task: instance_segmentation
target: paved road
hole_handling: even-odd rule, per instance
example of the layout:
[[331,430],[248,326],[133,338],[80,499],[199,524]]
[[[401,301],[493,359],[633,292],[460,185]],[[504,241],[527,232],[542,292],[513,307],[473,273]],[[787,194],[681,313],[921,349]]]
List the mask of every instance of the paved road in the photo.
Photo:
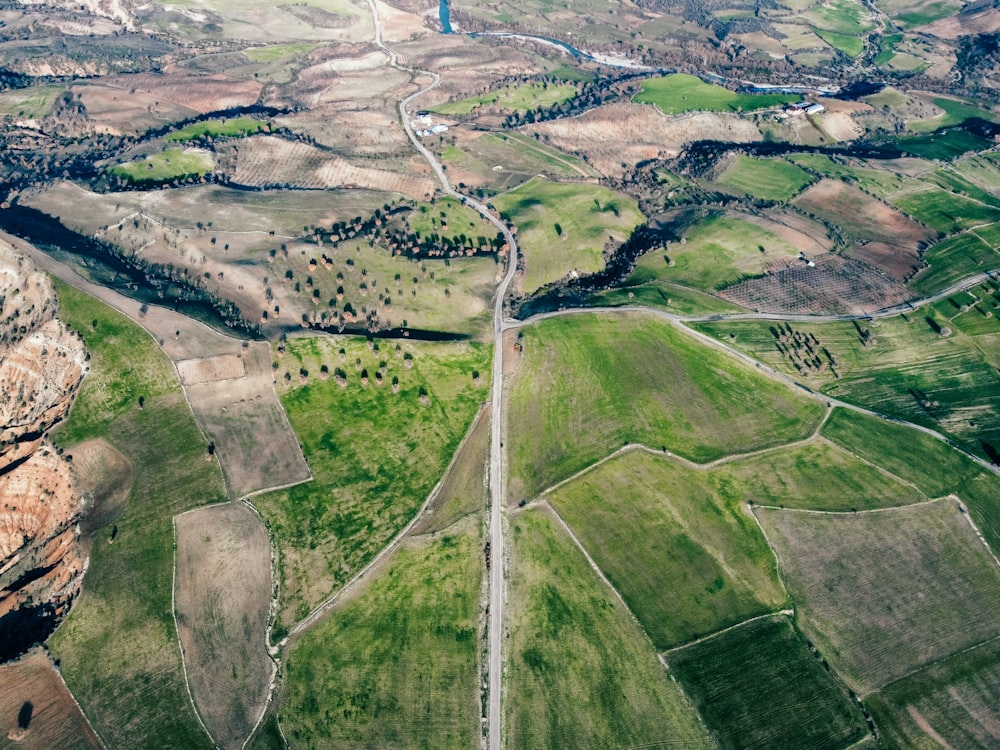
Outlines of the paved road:
[[380,17],[374,0],[367,0],[374,20],[376,45],[388,55],[391,66],[412,74],[430,76],[431,83],[400,101],[398,109],[403,126],[411,142],[432,168],[445,194],[452,196],[478,212],[502,234],[509,248],[507,267],[496,293],[493,310],[494,330],[494,355],[492,368],[489,483],[490,495],[489,535],[491,559],[489,589],[488,651],[488,750],[501,750],[501,715],[503,616],[505,600],[504,542],[503,531],[505,496],[503,469],[503,357],[504,301],[517,267],[518,247],[512,232],[486,205],[453,189],[437,157],[423,145],[410,124],[409,109],[412,102],[440,84],[440,76],[433,72],[414,69],[401,64],[396,53],[383,43]]

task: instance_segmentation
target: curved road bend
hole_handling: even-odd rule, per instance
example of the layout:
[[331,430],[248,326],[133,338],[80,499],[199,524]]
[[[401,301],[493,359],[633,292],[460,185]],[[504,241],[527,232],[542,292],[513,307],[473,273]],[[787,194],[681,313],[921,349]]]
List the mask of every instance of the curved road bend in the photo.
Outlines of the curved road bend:
[[401,64],[396,53],[383,42],[380,18],[374,0],[368,0],[374,23],[376,45],[387,54],[391,66],[410,74],[431,76],[430,84],[400,101],[398,107],[402,124],[413,145],[432,168],[445,194],[454,197],[475,210],[498,229],[509,247],[507,268],[496,292],[493,312],[494,334],[494,354],[492,367],[489,483],[490,497],[489,535],[492,563],[489,567],[488,674],[488,750],[501,750],[502,635],[505,592],[503,532],[504,485],[502,436],[503,426],[503,364],[504,300],[516,272],[519,247],[510,229],[483,203],[462,194],[452,188],[439,161],[419,140],[410,123],[407,109],[411,102],[438,86],[441,79],[437,73],[415,69]]

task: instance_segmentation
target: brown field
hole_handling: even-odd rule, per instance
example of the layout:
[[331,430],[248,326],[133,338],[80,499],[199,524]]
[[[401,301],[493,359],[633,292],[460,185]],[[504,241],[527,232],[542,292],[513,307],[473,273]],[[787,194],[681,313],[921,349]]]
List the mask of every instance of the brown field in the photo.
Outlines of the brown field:
[[859,262],[836,255],[827,255],[816,260],[814,268],[801,264],[760,277],[742,281],[718,292],[718,297],[755,311],[803,314],[865,314],[906,301],[912,297],[910,290],[900,282],[895,281]]
[[71,461],[78,489],[90,498],[89,507],[81,524],[83,535],[88,536],[116,521],[124,511],[133,481],[133,472],[131,464],[125,456],[105,440],[98,438],[82,442],[72,448]]
[[194,510],[174,518],[176,541],[175,605],[177,626],[189,684],[200,714],[214,741],[222,748],[241,748],[266,703],[268,686],[274,668],[265,646],[271,591],[270,545],[267,530],[254,513],[242,504],[232,503]]
[[[40,649],[34,649],[17,662],[0,666],[0,747],[25,750],[53,750],[65,748],[90,748],[99,749],[104,747],[83,715],[70,692],[61,679],[47,654]],[[19,714],[27,701],[32,704],[31,716],[27,731],[20,731],[18,725]]]
[[382,26],[383,40],[388,41],[406,41],[415,37],[431,33],[431,29],[427,25],[423,16],[402,10],[379,0],[375,0]]
[[179,376],[183,385],[188,385],[243,378],[246,374],[246,369],[242,355],[226,354],[217,356],[190,360],[183,360],[176,363]]
[[821,513],[760,508],[754,509],[777,555],[784,580],[796,606],[800,626],[850,686],[863,695],[920,667],[1000,635],[1000,570],[968,522],[954,498],[930,503],[862,513]]
[[[214,377],[184,383],[186,394],[199,423],[212,439],[232,497],[237,498],[256,491],[306,480],[311,476],[295,434],[274,391],[270,347],[267,343],[254,342],[238,354],[185,363],[183,373],[195,378]],[[238,370],[231,360],[237,360],[245,369],[245,374],[224,377]]]
[[297,109],[311,109],[326,103],[341,102],[350,109],[377,109],[388,113],[395,110],[395,102],[407,92],[414,90],[406,73],[389,67],[384,54],[372,51],[368,46],[358,48],[347,44],[335,47],[317,49],[307,56],[308,66],[298,72],[290,84],[266,92],[265,103],[275,106],[291,106]]
[[821,223],[809,219],[791,210],[783,209],[769,212],[766,217],[749,214],[741,214],[741,218],[758,225],[765,230],[772,233],[801,251],[810,258],[830,252],[833,248],[834,242]]
[[490,407],[486,405],[481,410],[458,452],[447,474],[443,479],[438,493],[422,518],[414,527],[411,534],[416,535],[441,531],[445,530],[466,516],[486,508],[488,501],[486,482],[488,465]]
[[319,145],[337,149],[338,152],[361,157],[408,156],[412,155],[412,147],[393,109],[346,109],[342,104],[327,104],[310,110],[276,118],[277,123],[298,132],[308,132]]
[[104,79],[106,85],[130,92],[139,92],[152,96],[155,100],[171,102],[199,113],[206,113],[251,105],[256,102],[262,89],[262,85],[253,81],[238,80],[219,75],[205,76],[189,76],[176,74],[164,75],[142,73],[117,76]]
[[809,188],[793,201],[799,207],[840,227],[847,236],[855,239],[857,243],[844,250],[847,255],[881,269],[897,280],[904,280],[920,267],[919,251],[922,243],[926,243],[932,236],[931,232],[894,209],[854,187],[837,180],[824,179]]
[[962,13],[938,20],[933,23],[923,27],[922,31],[942,39],[955,39],[960,36],[992,33],[1000,31],[1000,9],[990,8],[980,12],[970,13]]
[[570,153],[586,155],[588,162],[607,176],[620,176],[623,172],[622,161],[632,165],[645,160],[675,156],[689,141],[705,139],[741,143],[762,140],[763,136],[753,123],[734,114],[702,112],[668,117],[662,114],[652,105],[625,103],[598,107],[579,116],[528,126],[522,130],[528,134],[540,133],[543,142]]
[[304,143],[294,142],[271,136],[257,136],[240,142],[235,168],[232,178],[233,183],[253,187],[294,187],[307,189],[362,188],[399,193],[420,200],[427,200],[434,194],[437,184],[429,178],[366,167],[358,167],[335,155]]
[[134,93],[120,88],[96,84],[72,86],[72,94],[78,95],[86,108],[87,120],[97,132],[117,134],[128,133],[140,133],[152,128],[159,128],[168,123],[188,118],[197,114],[196,110],[165,100],[159,100],[155,96],[138,91]]

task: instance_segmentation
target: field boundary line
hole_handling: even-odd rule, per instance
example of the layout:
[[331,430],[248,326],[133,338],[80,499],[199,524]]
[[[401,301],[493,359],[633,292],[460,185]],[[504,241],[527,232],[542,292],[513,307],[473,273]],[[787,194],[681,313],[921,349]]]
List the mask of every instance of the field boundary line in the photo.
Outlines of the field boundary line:
[[101,747],[106,749],[109,747],[97,731],[73,692],[68,685],[65,680],[61,670],[55,663],[46,645],[42,643],[41,647],[47,658],[50,665],[73,702],[76,706],[88,727],[90,728]]
[[915,483],[898,475],[858,454],[849,450],[844,446],[820,434],[818,440],[826,444],[835,450],[842,452],[853,457],[859,461],[878,471],[884,475],[901,483],[915,490],[922,495],[927,495]]
[[862,695],[859,692],[859,697],[863,699],[878,693],[894,684],[910,677],[945,661],[988,645],[1000,640],[1000,634],[967,646],[954,652],[913,668],[904,674],[894,678],[874,688],[868,692]]
[[362,579],[386,557],[395,551],[424,514],[438,495],[445,480],[452,470],[459,454],[487,408],[483,403],[453,454],[449,463],[438,482],[431,491],[420,508],[403,529],[396,534],[374,557],[339,589],[324,600],[301,620],[290,628],[287,635],[277,646],[283,648],[295,637],[313,625],[344,596],[354,590],[360,584]]
[[772,555],[774,561],[775,573],[778,580],[784,592],[786,600],[794,605],[794,600],[791,595],[783,576],[783,568],[781,559],[776,549],[770,539],[763,525],[760,521],[755,512],[755,507],[747,503],[742,505],[753,519],[757,525]]
[[858,510],[836,511],[801,508],[786,507],[754,503],[752,508],[794,513],[818,515],[845,516],[853,516],[865,514],[876,514],[885,513],[935,504],[952,500],[962,504],[955,495],[946,495],[938,497],[906,504],[887,507]]
[[782,609],[761,614],[747,619],[684,643],[667,649],[661,653],[664,655],[688,648],[726,633],[733,630],[740,628],[750,623],[769,618],[786,617],[791,618],[795,616],[795,609]]
[[956,501],[961,512],[979,540],[983,545],[990,556],[994,561],[999,569],[1000,567],[1000,560],[992,549],[976,524],[964,502],[956,495],[949,496]]
[[[184,647],[181,641],[177,620],[176,599],[176,577],[178,562],[178,537],[176,525],[176,515],[171,520],[173,535],[173,556],[171,598],[171,613],[175,631],[175,636],[180,656],[185,687],[194,715],[202,729],[213,745],[217,745],[216,741],[207,728],[199,712],[191,691],[186,664]],[[222,505],[228,503],[216,503],[205,507],[212,507],[216,505]],[[187,513],[198,509],[190,509]]]

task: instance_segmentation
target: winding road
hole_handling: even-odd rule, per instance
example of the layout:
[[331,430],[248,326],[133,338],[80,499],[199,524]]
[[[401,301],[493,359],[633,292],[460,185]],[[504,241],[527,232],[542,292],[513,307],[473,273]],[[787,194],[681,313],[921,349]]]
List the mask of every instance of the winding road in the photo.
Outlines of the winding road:
[[431,83],[400,101],[398,107],[402,125],[414,146],[432,168],[445,194],[455,198],[476,211],[497,228],[509,247],[506,271],[498,286],[493,304],[494,348],[491,388],[490,460],[488,485],[490,498],[489,535],[491,555],[488,615],[488,690],[487,733],[489,750],[501,750],[502,637],[505,596],[505,563],[503,530],[505,497],[503,469],[503,361],[504,301],[517,269],[518,247],[512,232],[485,204],[458,192],[450,184],[440,163],[432,152],[421,143],[410,123],[409,104],[438,86],[441,80],[438,74],[409,67],[401,64],[396,53],[383,42],[381,20],[374,0],[368,0],[374,23],[376,45],[388,55],[390,66],[416,76],[423,75],[431,77]]

